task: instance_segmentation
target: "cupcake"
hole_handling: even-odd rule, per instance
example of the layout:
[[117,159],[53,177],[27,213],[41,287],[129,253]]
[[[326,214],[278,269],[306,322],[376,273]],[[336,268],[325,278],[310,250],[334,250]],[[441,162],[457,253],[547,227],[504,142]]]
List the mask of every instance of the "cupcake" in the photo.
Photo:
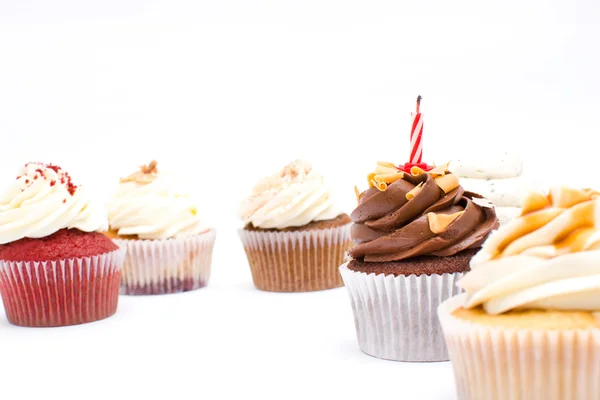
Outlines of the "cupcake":
[[469,262],[489,233],[497,227],[497,218],[489,202],[478,195],[464,190],[460,185],[458,178],[447,170],[447,165],[425,170],[415,166],[403,171],[392,164],[379,162],[376,171],[368,176],[370,188],[362,193],[357,190],[358,206],[351,215],[352,221],[351,236],[355,245],[350,250],[351,260],[339,268],[350,294],[359,345],[363,352],[378,358],[401,361],[443,361],[448,359],[441,329],[437,320],[436,309],[440,303],[458,293],[455,283],[469,268]]
[[120,274],[125,251],[99,232],[107,228],[107,216],[105,210],[90,199],[84,187],[74,184],[66,171],[56,165],[37,163],[28,163],[0,198],[0,290],[7,318],[14,325],[33,327],[48,327],[72,325],[91,322],[109,317],[116,312],[118,301]]
[[252,195],[243,202],[238,214],[246,226],[239,232],[250,266],[255,286],[261,290],[277,292],[305,292],[335,288],[343,285],[338,269],[351,243],[349,235],[350,218],[336,207],[322,176],[315,171],[309,163],[298,160],[288,165],[281,171],[258,182],[253,189]]
[[535,184],[523,176],[523,161],[519,156],[506,152],[498,157],[491,156],[480,160],[473,160],[459,159],[451,163],[450,168],[461,180],[461,185],[466,189],[480,194],[489,200],[494,205],[497,216],[501,225],[508,223],[520,215],[521,211],[520,206],[522,198],[535,187],[537,189],[542,189],[539,184]]
[[440,306],[438,312],[453,365],[459,399],[528,399],[600,399],[600,313],[600,200],[597,191],[553,188],[548,196],[537,193],[530,194],[523,200],[523,214],[491,235],[471,264],[472,269],[458,284],[467,292],[448,300]]
[[110,229],[108,235],[113,238],[118,245],[127,249],[122,276],[121,293],[129,295],[142,295],[163,294],[189,291],[203,287],[209,282],[211,262],[216,232],[205,226],[199,217],[196,202],[189,194],[185,185],[180,176],[158,171],[157,163],[153,161],[128,177],[122,179],[115,194],[108,205]]

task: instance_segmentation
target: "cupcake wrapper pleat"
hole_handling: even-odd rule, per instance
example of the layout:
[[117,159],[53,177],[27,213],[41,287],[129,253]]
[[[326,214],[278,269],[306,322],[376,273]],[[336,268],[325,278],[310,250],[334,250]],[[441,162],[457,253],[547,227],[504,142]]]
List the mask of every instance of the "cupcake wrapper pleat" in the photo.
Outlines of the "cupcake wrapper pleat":
[[355,320],[356,331],[360,349],[367,354],[379,358],[397,361],[447,361],[448,357],[442,331],[436,315],[437,307],[445,300],[460,292],[456,285],[463,273],[445,274],[399,276],[358,272],[351,270],[345,264],[340,267],[340,271],[349,293]]
[[245,249],[255,285],[260,290],[279,292],[301,292],[314,291],[334,288],[342,286],[343,282],[338,270],[339,265],[344,262],[346,251],[351,247],[350,232],[350,223],[339,227],[316,230],[293,232],[271,232],[253,231],[242,229],[239,234]]
[[128,249],[124,264],[121,283],[121,293],[127,295],[146,295],[174,293],[194,290],[206,286],[210,277],[212,254],[217,233],[213,230],[194,236],[161,240],[115,240],[119,245]]
[[47,327],[73,325],[91,322],[109,317],[116,312],[118,301],[121,268],[125,255],[125,249],[121,249],[97,256],[44,262],[17,262],[0,260],[0,289],[7,317],[11,324],[32,327]]
[[476,324],[453,317],[451,313],[465,302],[465,296],[461,295],[444,302],[439,308],[439,316],[446,339],[449,353],[453,366],[459,400],[553,400],[600,399],[600,329],[560,330],[512,329]]

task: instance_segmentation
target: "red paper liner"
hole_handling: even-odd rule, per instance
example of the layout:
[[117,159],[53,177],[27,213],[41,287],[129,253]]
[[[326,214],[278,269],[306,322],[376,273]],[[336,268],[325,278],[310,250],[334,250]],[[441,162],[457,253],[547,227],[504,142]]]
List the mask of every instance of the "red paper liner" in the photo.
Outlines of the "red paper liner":
[[56,261],[36,262],[20,262],[0,260],[0,289],[7,318],[11,324],[30,327],[52,327],[82,324],[107,318],[116,312],[118,301],[121,269],[126,249],[119,250],[96,256]]

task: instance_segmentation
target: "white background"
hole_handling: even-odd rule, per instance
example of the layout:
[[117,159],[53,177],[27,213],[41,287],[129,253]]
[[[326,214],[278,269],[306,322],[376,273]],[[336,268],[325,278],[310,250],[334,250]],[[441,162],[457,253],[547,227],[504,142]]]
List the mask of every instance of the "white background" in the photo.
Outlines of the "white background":
[[598,187],[597,157],[600,72],[598,6],[594,1],[485,1],[223,0],[124,0],[87,1],[0,0],[0,178],[7,185],[25,161],[53,161],[69,170],[101,198],[107,198],[118,179],[155,157],[163,167],[185,173],[207,219],[219,229],[210,287],[192,293],[158,297],[122,297],[118,314],[109,320],[78,327],[40,330],[11,327],[0,314],[0,399],[193,398],[359,398],[454,399],[453,379],[450,364],[405,364],[378,360],[359,353],[350,306],[345,289],[305,294],[272,294],[255,291],[237,234],[236,207],[258,178],[299,157],[310,159],[329,179],[347,212],[354,206],[353,185],[365,185],[364,177],[378,159],[405,163],[408,153],[409,119],[417,95],[423,95],[425,158],[438,163],[464,155],[489,159],[506,150],[523,154],[528,176],[550,183],[568,181]]

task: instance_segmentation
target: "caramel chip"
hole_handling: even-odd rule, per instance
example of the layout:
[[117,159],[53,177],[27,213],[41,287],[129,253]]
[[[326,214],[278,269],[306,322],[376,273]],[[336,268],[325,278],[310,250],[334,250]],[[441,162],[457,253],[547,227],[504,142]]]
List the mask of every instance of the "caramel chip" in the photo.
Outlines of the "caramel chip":
[[406,195],[406,199],[410,201],[411,200],[417,196],[421,191],[423,186],[423,182],[421,182],[409,192]]
[[354,186],[354,189],[357,200],[357,203],[360,203],[361,193],[357,186]]
[[464,210],[453,214],[436,214],[432,212],[427,214],[429,226],[430,230],[435,234],[439,234],[444,232],[452,222],[466,212]]
[[154,160],[147,165],[140,166],[140,170],[130,175],[125,178],[121,178],[120,181],[122,183],[130,182],[145,183],[149,183],[154,181],[158,172],[157,166],[157,162]]
[[453,190],[457,188],[459,185],[459,181],[456,175],[452,174],[447,174],[449,175],[442,175],[435,178],[434,177],[435,181],[438,185],[444,192],[444,193],[448,193]]

